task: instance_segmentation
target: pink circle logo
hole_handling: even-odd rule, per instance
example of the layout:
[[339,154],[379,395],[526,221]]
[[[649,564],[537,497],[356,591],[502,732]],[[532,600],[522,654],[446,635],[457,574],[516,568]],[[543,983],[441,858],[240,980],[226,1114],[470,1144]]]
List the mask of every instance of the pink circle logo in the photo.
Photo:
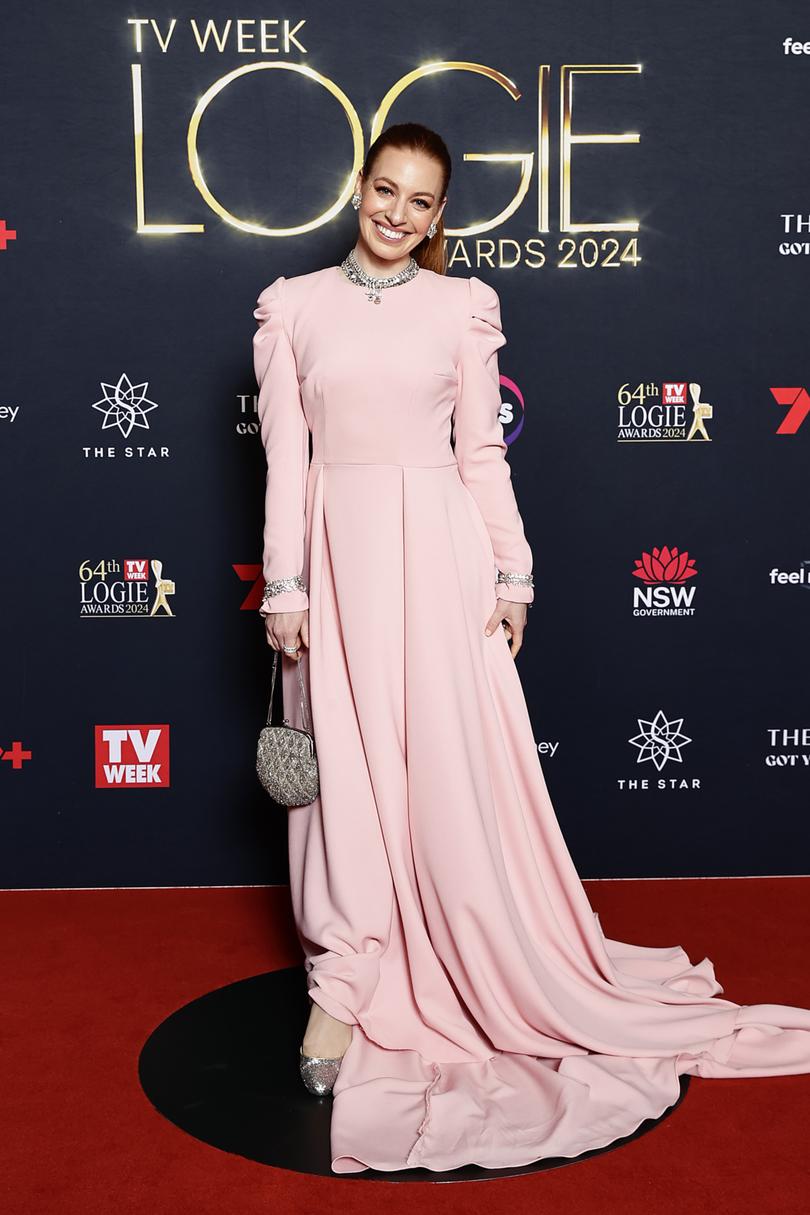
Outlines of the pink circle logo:
[[507,445],[513,443],[521,433],[525,422],[525,402],[523,394],[517,384],[508,376],[501,374],[499,380],[501,387],[508,389],[517,402],[517,408],[509,401],[505,402],[513,416],[513,427],[506,434],[506,424],[504,428],[504,438]]

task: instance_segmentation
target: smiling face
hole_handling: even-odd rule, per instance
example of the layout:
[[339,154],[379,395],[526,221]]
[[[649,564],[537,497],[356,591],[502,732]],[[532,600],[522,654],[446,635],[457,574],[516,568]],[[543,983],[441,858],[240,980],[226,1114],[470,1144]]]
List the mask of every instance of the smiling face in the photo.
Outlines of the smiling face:
[[360,173],[355,186],[362,199],[358,214],[359,227],[356,254],[361,265],[371,274],[388,276],[405,267],[413,250],[426,236],[431,221],[440,218],[447,197],[440,197],[442,182],[442,168],[438,161],[426,154],[387,146],[376,156],[370,177],[365,182]]

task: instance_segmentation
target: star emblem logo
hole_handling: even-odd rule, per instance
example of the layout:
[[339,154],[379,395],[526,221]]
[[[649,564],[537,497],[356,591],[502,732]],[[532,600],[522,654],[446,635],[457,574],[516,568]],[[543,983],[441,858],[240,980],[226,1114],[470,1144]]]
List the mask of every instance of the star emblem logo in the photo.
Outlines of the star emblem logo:
[[104,414],[103,430],[117,426],[123,438],[127,439],[135,427],[149,430],[149,423],[146,414],[159,406],[145,396],[149,382],[133,385],[126,373],[122,375],[116,384],[100,383],[105,396],[91,406]]
[[681,748],[693,740],[682,733],[683,719],[668,720],[660,709],[653,720],[637,719],[641,733],[627,740],[633,745],[639,748],[637,763],[652,761],[659,772],[669,760],[682,763]]

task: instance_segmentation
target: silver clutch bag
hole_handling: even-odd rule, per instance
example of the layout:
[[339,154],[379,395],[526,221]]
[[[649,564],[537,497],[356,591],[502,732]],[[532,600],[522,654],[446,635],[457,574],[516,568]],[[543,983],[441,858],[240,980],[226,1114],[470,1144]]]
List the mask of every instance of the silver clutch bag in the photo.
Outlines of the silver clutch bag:
[[[290,725],[285,717],[282,725],[272,725],[273,696],[280,652],[276,650],[274,655],[267,723],[260,732],[257,750],[256,769],[259,780],[266,791],[279,804],[289,807],[303,806],[312,802],[319,792],[319,775],[314,738],[310,727],[302,729]],[[301,692],[301,705],[304,724],[311,726],[300,658],[296,662]]]

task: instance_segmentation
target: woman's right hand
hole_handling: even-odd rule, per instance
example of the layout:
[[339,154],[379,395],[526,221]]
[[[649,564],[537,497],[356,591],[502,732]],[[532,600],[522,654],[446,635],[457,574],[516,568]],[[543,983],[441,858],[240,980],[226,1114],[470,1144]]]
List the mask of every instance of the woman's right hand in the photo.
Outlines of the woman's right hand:
[[284,647],[295,647],[296,653],[286,655],[292,658],[299,658],[301,644],[308,648],[309,644],[308,617],[308,610],[293,612],[273,612],[264,616],[267,642],[274,649],[284,653]]

